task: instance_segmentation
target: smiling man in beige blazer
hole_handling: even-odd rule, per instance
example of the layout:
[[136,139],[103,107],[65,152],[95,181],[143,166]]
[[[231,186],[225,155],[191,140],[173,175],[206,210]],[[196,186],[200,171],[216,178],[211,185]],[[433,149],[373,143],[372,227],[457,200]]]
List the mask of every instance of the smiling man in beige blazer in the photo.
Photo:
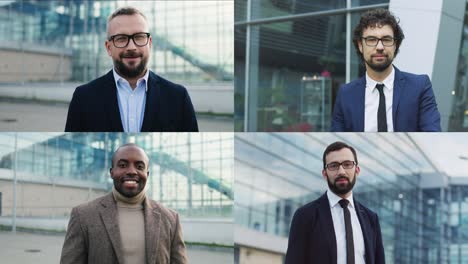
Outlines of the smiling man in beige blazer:
[[149,160],[144,150],[134,144],[130,143],[119,147],[115,152],[112,158],[112,166],[110,173],[114,185],[111,193],[88,203],[77,206],[72,211],[62,251],[60,264],[73,264],[77,263],[84,264],[147,264],[151,263],[166,264],[183,264],[188,263],[185,250],[179,218],[177,213],[146,197],[145,192],[145,186],[149,173],[148,166]]

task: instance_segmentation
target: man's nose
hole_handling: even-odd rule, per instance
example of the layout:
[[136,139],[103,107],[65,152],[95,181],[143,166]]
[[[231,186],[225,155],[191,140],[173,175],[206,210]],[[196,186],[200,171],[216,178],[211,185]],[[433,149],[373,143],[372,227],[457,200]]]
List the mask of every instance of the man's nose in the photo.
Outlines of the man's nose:
[[127,174],[137,174],[137,171],[135,166],[131,165],[127,167]]
[[383,40],[379,39],[377,43],[376,49],[377,48],[379,50],[383,50],[384,49]]
[[126,48],[128,50],[132,50],[136,49],[137,46],[136,45],[133,38],[131,39],[130,39],[128,44]]
[[346,174],[346,172],[344,168],[343,169],[343,164],[340,164],[338,168],[338,174]]

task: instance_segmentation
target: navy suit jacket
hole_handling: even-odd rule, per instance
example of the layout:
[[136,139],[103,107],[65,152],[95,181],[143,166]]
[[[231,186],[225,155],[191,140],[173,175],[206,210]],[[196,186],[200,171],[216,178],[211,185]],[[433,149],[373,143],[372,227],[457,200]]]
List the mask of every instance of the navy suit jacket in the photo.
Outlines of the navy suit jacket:
[[[65,131],[68,132],[123,132],[123,128],[119,110],[117,90],[112,70],[109,73],[84,85],[77,87],[74,93],[69,107]],[[164,131],[185,132],[194,132],[198,131],[198,126],[193,106],[187,91],[183,86],[176,84],[164,79],[150,71],[148,79],[148,86],[144,116],[141,132]]]
[[[295,213],[291,225],[285,264],[310,264],[314,263],[321,264],[337,264],[336,240],[332,217],[328,199],[326,193],[318,199],[300,208]],[[362,230],[365,247],[365,262],[368,264],[381,264],[385,263],[385,259],[380,227],[378,217],[376,214],[354,200],[355,208]]]
[[[395,132],[441,132],[440,119],[440,115],[432,88],[432,85],[427,75],[419,75],[403,72],[394,67],[395,71],[392,112],[393,118],[393,127]],[[359,79],[344,85],[339,89],[334,108],[332,124],[332,132],[364,132],[365,106],[365,96],[366,82],[365,75]]]

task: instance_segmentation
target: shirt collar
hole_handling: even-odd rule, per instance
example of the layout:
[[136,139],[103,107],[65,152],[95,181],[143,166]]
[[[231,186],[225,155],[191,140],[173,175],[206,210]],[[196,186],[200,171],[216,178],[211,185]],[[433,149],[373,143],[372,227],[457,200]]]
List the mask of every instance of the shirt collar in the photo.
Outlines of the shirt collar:
[[[145,81],[145,92],[147,92],[148,88],[148,81],[149,75],[149,71],[147,68],[145,75],[139,79],[137,81],[137,88],[139,83],[139,82],[143,80]],[[114,67],[113,70],[113,74],[116,85],[116,87],[120,87],[118,86],[118,82],[121,80],[124,81],[128,83],[128,81],[124,78],[119,75],[116,71]]]
[[[328,188],[327,192],[327,196],[329,203],[330,207],[332,208],[336,206],[342,198],[334,193]],[[349,201],[349,207],[350,205],[353,209],[354,207],[354,203],[352,190],[350,196],[345,199]]]
[[387,89],[391,90],[392,88],[393,90],[393,85],[395,76],[395,72],[393,64],[392,66],[392,70],[390,74],[381,82],[374,81],[368,74],[366,70],[366,87],[370,88],[372,92],[376,89],[376,85],[380,83],[383,83]]

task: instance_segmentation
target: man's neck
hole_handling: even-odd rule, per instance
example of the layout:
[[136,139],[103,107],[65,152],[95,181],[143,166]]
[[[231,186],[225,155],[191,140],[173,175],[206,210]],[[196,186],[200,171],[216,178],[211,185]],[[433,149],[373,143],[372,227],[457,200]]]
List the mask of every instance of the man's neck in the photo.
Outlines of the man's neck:
[[327,191],[334,194],[335,195],[343,199],[346,199],[350,197],[352,193],[352,190],[351,190],[345,194],[338,194],[334,192],[333,192],[329,187]]
[[391,65],[384,70],[385,71],[379,72],[375,71],[368,66],[366,64],[366,69],[367,73],[371,79],[377,82],[382,82],[389,76],[392,71],[392,67],[394,67]]
[[124,76],[116,69],[116,72],[123,78],[128,81],[129,84],[133,91],[136,88],[137,84],[137,82],[140,78],[144,77],[147,71],[147,69],[141,74],[139,76],[132,78],[131,78]]

